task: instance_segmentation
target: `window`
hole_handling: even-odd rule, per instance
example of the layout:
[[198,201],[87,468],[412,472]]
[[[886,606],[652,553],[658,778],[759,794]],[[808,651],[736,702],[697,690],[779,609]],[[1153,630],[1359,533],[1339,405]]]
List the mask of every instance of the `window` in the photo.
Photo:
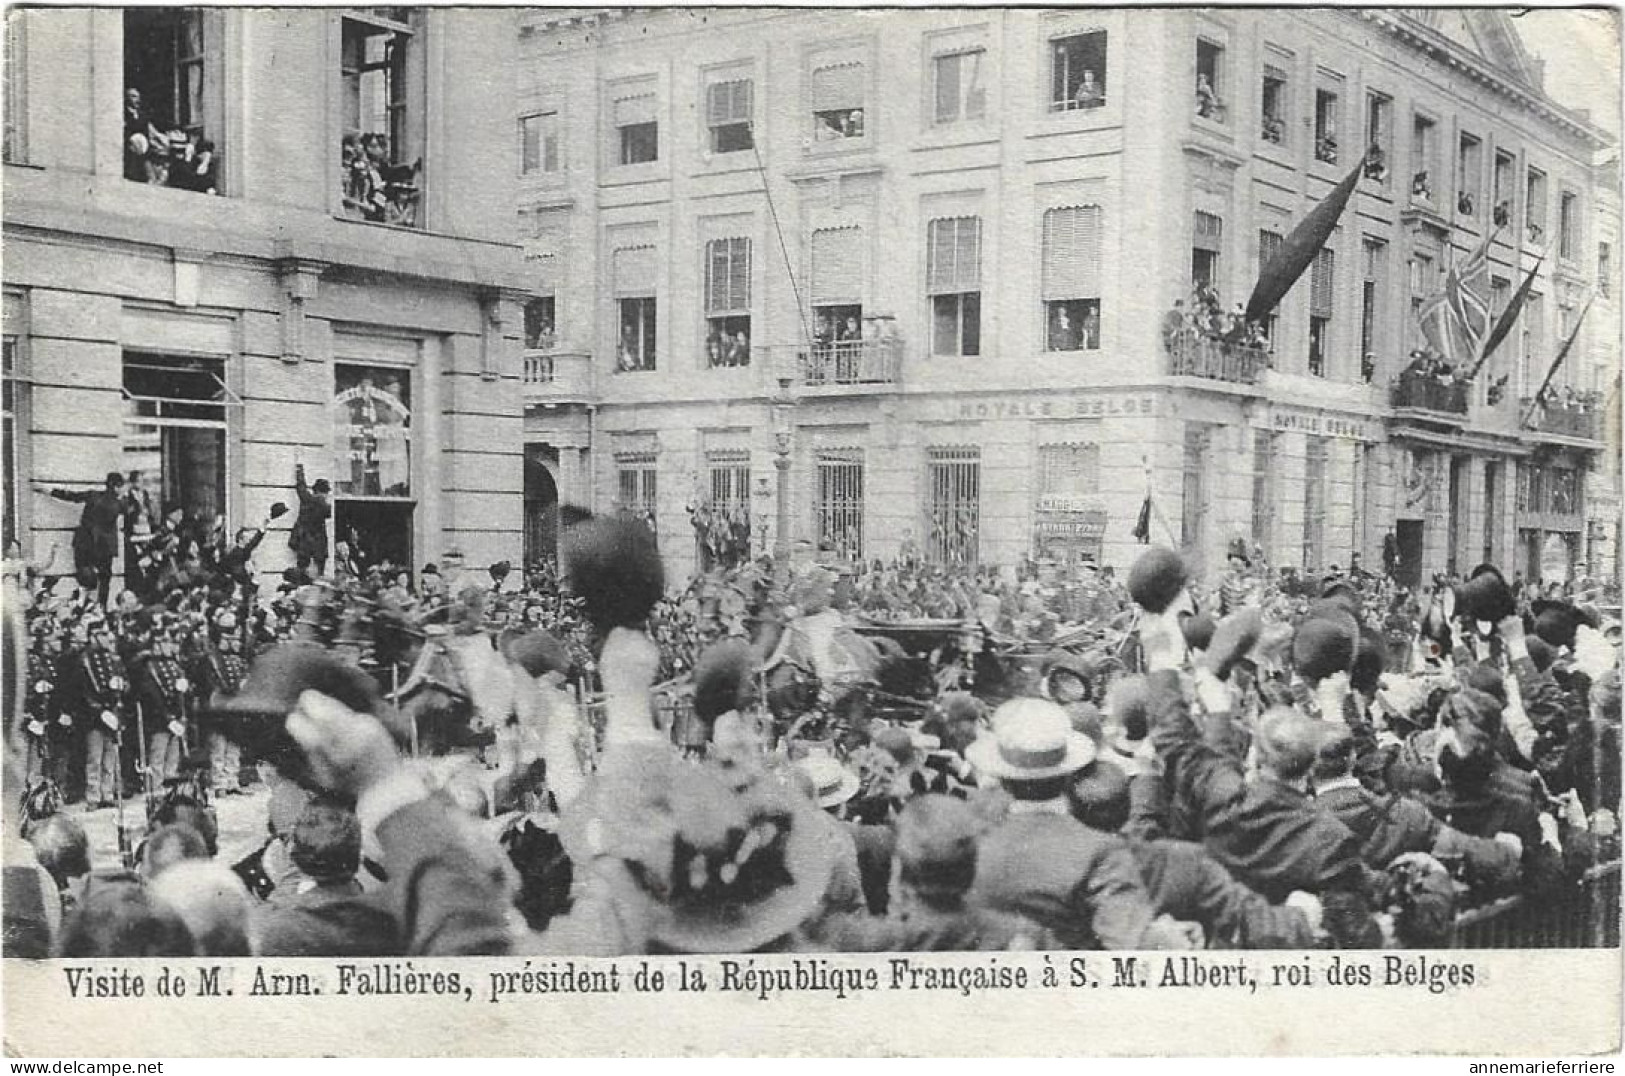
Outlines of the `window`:
[[1535,511],[1539,502],[1539,469],[1534,465],[1520,461],[1516,466],[1515,510],[1519,512]]
[[1093,31],[1054,39],[1051,43],[1051,84],[1050,109],[1054,111],[1097,108],[1106,103],[1106,67],[1107,31]]
[[1366,138],[1367,148],[1364,169],[1365,177],[1385,186],[1390,174],[1389,160],[1392,153],[1392,100],[1385,94],[1372,91],[1366,94]]
[[1420,252],[1414,252],[1408,265],[1409,277],[1407,282],[1409,295],[1410,315],[1406,322],[1407,332],[1411,334],[1409,338],[1413,343],[1422,338],[1419,321],[1421,307],[1430,292],[1435,276],[1433,259],[1427,254]]
[[1184,435],[1182,475],[1182,545],[1186,550],[1198,551],[1203,548],[1208,501],[1206,478],[1207,457],[1211,446],[1210,430],[1206,425],[1186,424]]
[[928,227],[927,262],[927,290],[932,305],[933,355],[979,355],[980,310],[981,221],[979,217],[956,217],[931,220]]
[[[225,389],[223,361],[131,352],[124,353],[122,366],[123,418],[121,441],[121,471],[140,471],[156,492],[161,513],[181,509],[188,521],[207,526],[226,513],[227,406],[238,403]],[[336,454],[333,481],[337,489],[347,476],[353,454],[347,443],[343,454]]]
[[863,137],[865,133],[866,68],[862,62],[852,61],[818,67],[812,72],[811,86],[813,136],[817,143]]
[[[4,126],[3,159],[6,163],[27,163],[27,89],[26,26],[28,11],[18,9],[6,13],[5,21],[4,55],[0,60],[4,73]],[[8,513],[6,524],[9,545],[14,516]]]
[[1097,206],[1070,206],[1048,209],[1043,217],[1042,286],[1046,324],[1045,346],[1047,351],[1097,350],[1100,346],[1101,289],[1101,209]]
[[1481,173],[1481,143],[1478,138],[1463,131],[1459,137],[1457,160],[1457,186],[1456,205],[1458,214],[1468,217],[1476,216],[1480,199]]
[[1511,153],[1497,149],[1494,159],[1492,178],[1493,223],[1497,228],[1511,225],[1514,191],[1515,158]]
[[934,123],[945,124],[984,117],[986,110],[986,91],[982,82],[982,71],[986,51],[980,48],[933,57],[934,99]]
[[1251,530],[1254,543],[1266,550],[1270,550],[1275,516],[1275,498],[1273,492],[1277,435],[1267,430],[1255,430],[1253,440]]
[[1196,211],[1194,219],[1192,251],[1192,286],[1197,289],[1208,288],[1217,290],[1219,286],[1219,267],[1222,250],[1222,219],[1214,214]]
[[751,242],[745,236],[708,240],[705,255],[705,275],[706,361],[709,368],[749,366],[751,356]]
[[616,153],[615,163],[623,166],[654,162],[659,156],[659,127],[656,110],[658,98],[650,92],[615,99],[612,106],[612,121],[616,131],[615,149]]
[[1222,98],[1223,88],[1223,60],[1224,50],[1222,46],[1205,38],[1198,38],[1196,45],[1195,103],[1197,115],[1221,123],[1226,121],[1226,107]]
[[613,285],[616,297],[617,331],[617,372],[653,371],[656,367],[657,309],[656,291],[657,269],[655,248],[650,245],[615,249],[612,261]]
[[18,339],[7,334],[3,341],[3,358],[0,362],[0,480],[3,484],[3,502],[0,506],[1,520],[0,550],[9,551],[13,543],[20,540],[18,522],[22,505],[21,443],[19,439],[21,395],[24,389],[18,377]]
[[815,230],[811,238],[811,273],[810,292],[813,311],[815,343],[819,348],[845,352],[861,347],[865,283],[862,232],[857,226]]
[[1327,359],[1331,342],[1330,338],[1334,307],[1335,259],[1333,251],[1323,248],[1317,255],[1312,268],[1310,312],[1309,373],[1314,376],[1326,377]]
[[218,191],[219,158],[206,123],[218,85],[218,71],[211,69],[207,58],[214,44],[206,32],[210,16],[201,8],[132,8],[124,11],[124,81],[123,86],[124,172],[127,179],[148,184],[207,193]]
[[1327,89],[1317,89],[1315,99],[1314,131],[1315,135],[1314,156],[1317,161],[1335,165],[1339,159],[1338,128],[1339,97],[1337,93]]
[[1537,168],[1531,167],[1527,170],[1525,208],[1526,233],[1531,243],[1543,243],[1547,220],[1547,183],[1545,174]]
[[1565,515],[1573,514],[1579,511],[1579,501],[1578,470],[1568,467],[1552,467],[1547,472],[1547,510],[1554,514]]
[[534,297],[526,303],[523,311],[525,348],[547,350],[556,346],[556,301],[553,295]]
[[409,9],[377,9],[390,15],[347,15],[342,21],[341,83],[344,133],[341,138],[341,203],[345,217],[410,227],[420,226],[423,131],[423,107],[420,94],[410,91],[409,84],[421,85],[422,58],[414,54],[415,37]]
[[706,495],[694,518],[701,570],[731,569],[749,560],[751,553],[750,469],[747,452],[735,450],[707,452],[706,461],[708,476]]
[[523,117],[520,121],[521,145],[521,170],[524,175],[557,173],[560,169],[559,138],[559,120],[557,112],[546,112]]
[[731,79],[709,83],[707,87],[707,119],[710,153],[723,154],[748,150],[754,147],[752,120],[753,110],[753,82],[748,79]]
[[979,555],[980,448],[971,447],[936,447],[928,449],[928,517],[926,521],[927,557],[934,563],[952,567],[975,566]]
[[819,548],[829,543],[843,561],[860,561],[864,555],[864,465],[862,449],[819,450],[816,461],[816,487],[814,499],[815,535]]
[[1544,375],[1538,371],[1543,358],[1545,341],[1545,309],[1544,296],[1532,291],[1528,294],[1522,314],[1523,332],[1523,357],[1520,372],[1520,395],[1526,397],[1533,395],[1536,387],[1536,378]]
[[1362,240],[1362,252],[1363,270],[1361,312],[1361,378],[1364,383],[1370,384],[1376,375],[1378,345],[1377,341],[1378,327],[1381,323],[1381,306],[1386,287],[1387,257],[1387,243],[1369,237]]
[[1597,291],[1605,298],[1610,297],[1612,276],[1611,244],[1604,241],[1598,243],[1597,266]]
[[1433,120],[1420,114],[1413,116],[1412,151],[1411,160],[1413,171],[1411,182],[1411,194],[1413,198],[1428,201],[1432,200],[1437,170],[1435,162],[1436,125]]
[[[1258,273],[1261,278],[1264,269],[1279,252],[1284,242],[1284,236],[1279,232],[1268,229],[1261,229],[1259,233],[1259,252]],[[1260,319],[1259,326],[1266,342],[1274,342],[1278,315],[1273,311]]]
[[1302,548],[1303,568],[1308,572],[1325,567],[1324,533],[1327,505],[1327,476],[1328,442],[1324,437],[1307,437],[1304,486],[1304,523]]
[[1565,190],[1560,193],[1559,218],[1559,257],[1566,260],[1573,260],[1579,248],[1579,202],[1578,195],[1571,191]]
[[1261,92],[1261,139],[1278,145],[1286,143],[1288,130],[1287,117],[1288,106],[1287,95],[1288,83],[1285,71],[1272,65],[1264,65]]
[[616,453],[617,493],[615,506],[618,512],[644,521],[652,532],[658,533],[657,522],[657,458],[653,452]]

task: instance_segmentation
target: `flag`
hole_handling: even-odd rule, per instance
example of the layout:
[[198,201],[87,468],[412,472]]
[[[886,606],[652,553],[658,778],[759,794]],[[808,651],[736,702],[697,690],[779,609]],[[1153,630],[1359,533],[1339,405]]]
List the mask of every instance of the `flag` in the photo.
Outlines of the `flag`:
[[1477,371],[1509,334],[1514,326],[1531,290],[1545,256],[1544,252],[1530,271],[1500,316],[1483,345],[1481,354],[1473,372],[1476,376]]
[[1151,532],[1150,524],[1152,509],[1152,500],[1150,494],[1148,493],[1140,509],[1132,534],[1139,544],[1149,544]]
[[1425,299],[1417,313],[1421,328],[1433,350],[1448,362],[1457,365],[1476,364],[1482,344],[1490,329],[1490,310],[1488,300],[1488,252],[1495,232],[1490,232],[1464,262],[1450,267],[1443,290]]
[[1562,365],[1577,338],[1585,317],[1590,308],[1592,300],[1588,299],[1587,303],[1576,320],[1573,328],[1553,361],[1520,424],[1526,426],[1534,413],[1541,405],[1552,380]]
[[1260,321],[1268,316],[1311,264],[1330,236],[1361,177],[1365,165],[1362,160],[1289,234],[1269,262],[1262,267],[1245,311],[1245,321]]

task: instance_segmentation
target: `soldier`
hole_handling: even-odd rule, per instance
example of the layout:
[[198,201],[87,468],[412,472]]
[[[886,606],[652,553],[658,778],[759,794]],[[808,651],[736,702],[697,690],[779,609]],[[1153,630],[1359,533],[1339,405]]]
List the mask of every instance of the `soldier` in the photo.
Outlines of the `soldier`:
[[[235,613],[229,608],[223,608],[213,617],[209,633],[198,633],[198,649],[192,666],[199,699],[206,703],[211,699],[235,695],[240,689],[247,672],[247,663],[242,652],[242,635]],[[241,763],[238,745],[226,737],[218,727],[208,727],[205,736],[210,758],[211,784],[216,794],[236,795],[243,791],[239,783]]]
[[1229,569],[1220,587],[1220,615],[1225,616],[1245,606],[1257,606],[1261,604],[1262,590],[1259,578],[1251,571],[1251,559],[1244,539],[1238,537],[1231,540],[1228,547],[1227,558]]
[[26,779],[30,787],[42,779],[60,784],[58,771],[57,747],[63,737],[56,731],[55,696],[60,643],[53,618],[37,614],[30,623],[31,645],[27,654],[26,711],[27,746]]
[[122,790],[119,771],[125,697],[128,687],[124,663],[116,649],[112,623],[95,607],[81,617],[79,638],[84,640],[83,650],[64,661],[58,687],[63,717],[71,719],[77,733],[85,738],[85,804],[92,809],[112,806]]
[[161,783],[180,776],[181,764],[186,756],[188,701],[191,685],[180,660],[174,622],[166,617],[154,625],[149,648],[140,662],[133,677],[137,703],[142,709],[142,716],[148,738],[147,771]]

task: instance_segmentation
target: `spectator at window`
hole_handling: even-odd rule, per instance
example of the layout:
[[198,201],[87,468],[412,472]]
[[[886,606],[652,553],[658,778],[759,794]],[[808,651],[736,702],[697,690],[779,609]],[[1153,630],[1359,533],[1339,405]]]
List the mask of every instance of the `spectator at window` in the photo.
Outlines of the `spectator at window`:
[[1500,227],[1506,226],[1510,220],[1510,202],[1507,200],[1502,200],[1496,204],[1493,210],[1492,217],[1495,226]]
[[1082,74],[1082,79],[1074,93],[1073,100],[1075,106],[1079,108],[1091,108],[1098,107],[1104,104],[1104,94],[1098,82],[1094,70],[1086,68]]
[[1162,335],[1165,346],[1170,352],[1176,350],[1179,341],[1187,326],[1187,313],[1185,309],[1183,300],[1176,300],[1172,309],[1164,317],[1162,325]]
[[1196,102],[1198,115],[1205,118],[1216,118],[1221,106],[1220,100],[1206,73],[1197,73]]
[[143,104],[140,91],[132,86],[125,91],[123,114],[124,138],[124,173],[126,179],[141,182],[149,182],[147,163],[153,143],[159,140],[160,136]]
[[1411,196],[1431,201],[1432,194],[1428,171],[1424,169],[1415,173],[1411,187]]
[[713,329],[708,336],[705,346],[708,367],[717,367],[723,365],[724,359],[724,340],[717,330]]
[[748,365],[750,347],[748,335],[740,329],[727,344],[727,364],[731,366],[743,366]]
[[1457,210],[1461,215],[1468,216],[1473,216],[1475,209],[1474,197],[1468,192],[1463,191],[1458,193],[1458,199]]
[[1365,163],[1365,176],[1379,182],[1386,182],[1388,174],[1385,151],[1378,143],[1372,143],[1367,152]]

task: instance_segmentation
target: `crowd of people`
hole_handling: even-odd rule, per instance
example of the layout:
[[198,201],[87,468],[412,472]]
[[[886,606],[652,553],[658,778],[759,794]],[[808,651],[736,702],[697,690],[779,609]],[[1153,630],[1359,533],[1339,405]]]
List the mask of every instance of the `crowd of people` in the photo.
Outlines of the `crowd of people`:
[[141,183],[209,194],[218,194],[218,155],[213,141],[200,135],[195,137],[178,123],[164,123],[151,115],[144,104],[140,90],[132,87],[125,91],[123,112],[124,152],[124,174],[126,179]]
[[[1194,580],[1178,553],[1149,547],[1123,581],[1090,565],[947,571],[909,555],[890,563],[851,564],[824,550],[781,567],[753,560],[668,590],[652,534],[631,518],[569,525],[562,565],[468,571],[453,554],[413,575],[386,565],[327,567],[293,540],[301,565],[265,581],[216,557],[168,555],[152,591],[122,590],[109,606],[70,579],[26,585],[5,627],[27,675],[8,677],[8,789],[24,806],[7,830],[6,949],[12,955],[414,955],[1118,948],[1443,946],[1462,908],[1517,894],[1531,906],[1562,903],[1595,864],[1618,858],[1620,683],[1618,629],[1582,594],[1565,595],[1507,580],[1490,564],[1416,594],[1356,563],[1312,575],[1272,571],[1240,540],[1215,579]],[[410,682],[455,678],[456,661],[431,675],[387,633],[391,625],[420,640],[453,638],[483,671],[439,688],[469,698],[486,739],[438,758],[420,757],[402,722]],[[60,803],[83,796],[89,807],[144,790],[146,812],[116,863],[92,862],[88,815]],[[248,857],[222,856],[215,804],[252,784],[265,813],[265,839]],[[936,640],[905,653],[897,629]]]
[[346,133],[341,140],[341,184],[342,203],[348,213],[366,221],[416,226],[420,191],[418,179],[422,169],[421,159],[409,164],[396,161],[391,152],[389,137],[381,132]]

